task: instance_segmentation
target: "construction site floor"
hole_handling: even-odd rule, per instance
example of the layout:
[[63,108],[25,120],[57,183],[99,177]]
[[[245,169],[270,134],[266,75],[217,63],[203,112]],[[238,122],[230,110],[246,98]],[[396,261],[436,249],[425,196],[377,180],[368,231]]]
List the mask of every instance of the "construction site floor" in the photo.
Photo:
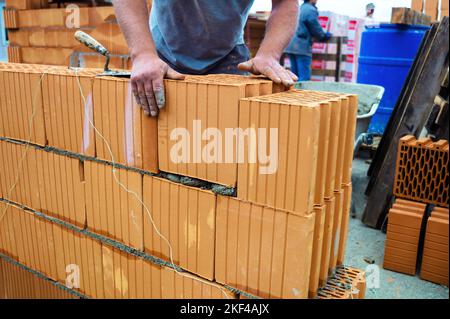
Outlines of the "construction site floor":
[[351,219],[349,235],[347,245],[346,264],[355,267],[363,269],[367,268],[369,289],[368,287],[365,299],[449,299],[449,291],[448,287],[437,285],[420,279],[418,275],[414,277],[386,270],[382,268],[384,255],[384,248],[386,235],[382,232],[365,226],[360,220],[364,211],[365,203],[364,191],[368,182],[367,172],[369,165],[364,158],[359,158],[354,161],[353,176],[354,193],[353,200],[356,216]]

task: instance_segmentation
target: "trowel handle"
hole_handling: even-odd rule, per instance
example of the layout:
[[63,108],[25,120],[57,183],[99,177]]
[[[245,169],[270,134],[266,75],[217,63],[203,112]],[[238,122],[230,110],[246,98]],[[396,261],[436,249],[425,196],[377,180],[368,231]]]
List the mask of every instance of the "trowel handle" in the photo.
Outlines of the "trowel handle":
[[109,56],[109,51],[100,43],[95,39],[89,35],[82,31],[77,31],[74,36],[75,36],[75,39],[89,48],[104,56]]

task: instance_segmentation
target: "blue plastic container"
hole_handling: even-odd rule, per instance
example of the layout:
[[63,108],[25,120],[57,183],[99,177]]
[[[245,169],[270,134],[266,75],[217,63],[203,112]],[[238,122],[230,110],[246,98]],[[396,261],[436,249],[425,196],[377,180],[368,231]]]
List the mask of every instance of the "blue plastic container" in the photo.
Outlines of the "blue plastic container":
[[372,119],[371,125],[369,127],[369,132],[379,133],[383,133],[385,129],[403,87],[409,71],[413,63],[425,34],[429,27],[425,26],[410,26],[391,24],[380,24],[382,25],[369,27],[362,33],[361,48],[359,60],[358,83],[365,84],[379,85],[385,88],[385,93],[377,112]]

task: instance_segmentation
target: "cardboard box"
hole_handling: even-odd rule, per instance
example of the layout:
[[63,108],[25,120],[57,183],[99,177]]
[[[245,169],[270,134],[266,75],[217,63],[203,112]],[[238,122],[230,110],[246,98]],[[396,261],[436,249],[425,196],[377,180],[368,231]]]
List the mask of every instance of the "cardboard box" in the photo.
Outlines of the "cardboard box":
[[298,216],[286,211],[277,210],[232,198],[219,196],[217,204],[216,261],[216,281],[264,298],[307,298],[308,294],[314,230],[314,214],[306,216]]
[[[202,277],[210,280],[214,280],[214,244],[216,228],[216,196],[211,192],[176,184],[166,180],[144,175],[143,184],[143,201],[148,210],[144,206],[143,217],[145,251],[149,254],[161,258],[170,262],[170,252],[168,243],[156,233],[159,232],[169,241],[172,249],[173,262],[185,269]],[[153,228],[152,219],[157,230]]]

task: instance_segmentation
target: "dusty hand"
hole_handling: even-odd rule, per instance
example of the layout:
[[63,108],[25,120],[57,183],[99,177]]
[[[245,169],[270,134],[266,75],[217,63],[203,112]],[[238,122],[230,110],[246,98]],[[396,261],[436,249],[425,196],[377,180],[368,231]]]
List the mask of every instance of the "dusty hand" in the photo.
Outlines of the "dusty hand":
[[281,83],[288,87],[293,85],[298,79],[296,75],[289,70],[286,69],[281,66],[278,60],[272,57],[264,56],[257,56],[250,60],[238,65],[239,70],[250,72],[256,75],[260,75],[261,74],[266,76],[276,83]]
[[157,57],[149,55],[144,55],[134,58],[131,79],[132,90],[137,102],[139,106],[143,108],[144,112],[147,116],[158,116],[158,110],[165,106],[164,78],[179,80],[183,80],[184,76],[170,68],[166,63]]

